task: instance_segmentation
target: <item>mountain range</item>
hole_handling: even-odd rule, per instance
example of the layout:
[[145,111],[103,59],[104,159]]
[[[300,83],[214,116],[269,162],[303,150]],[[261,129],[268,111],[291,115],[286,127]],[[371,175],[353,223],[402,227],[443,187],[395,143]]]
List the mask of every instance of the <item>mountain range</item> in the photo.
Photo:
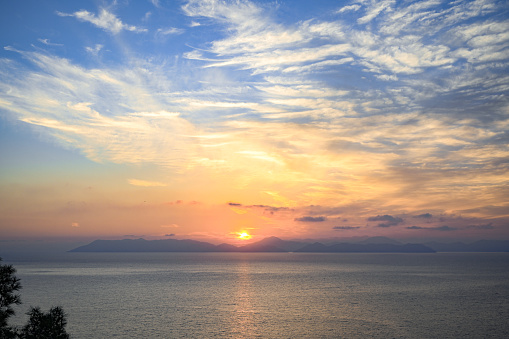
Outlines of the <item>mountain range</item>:
[[321,242],[283,240],[276,237],[269,237],[256,242],[241,246],[236,246],[224,243],[219,245],[215,245],[207,242],[186,239],[186,240],[169,239],[159,240],[132,239],[114,240],[96,240],[86,245],[70,250],[70,252],[294,252],[317,253],[423,253],[446,252],[509,252],[509,241],[503,240],[482,240],[467,244],[459,242],[453,243],[446,243],[432,242],[421,244],[402,243],[393,239],[382,237],[367,238],[357,242],[338,242],[325,244]]

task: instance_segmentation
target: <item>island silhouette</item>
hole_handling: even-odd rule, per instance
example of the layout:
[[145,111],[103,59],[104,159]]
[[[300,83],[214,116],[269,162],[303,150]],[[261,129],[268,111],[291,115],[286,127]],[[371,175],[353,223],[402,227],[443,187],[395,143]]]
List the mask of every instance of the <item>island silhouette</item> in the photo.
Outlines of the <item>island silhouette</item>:
[[236,246],[225,243],[217,245],[206,242],[188,239],[180,240],[176,239],[146,240],[142,238],[136,239],[108,240],[96,240],[86,245],[71,250],[68,252],[289,252],[312,253],[423,253],[446,252],[509,252],[509,241],[503,240],[482,240],[467,244],[459,242],[449,243],[432,242],[423,244],[415,243],[402,243],[392,239],[383,237],[374,237],[355,242],[339,242],[327,244],[317,242],[284,240],[273,236],[246,245]]

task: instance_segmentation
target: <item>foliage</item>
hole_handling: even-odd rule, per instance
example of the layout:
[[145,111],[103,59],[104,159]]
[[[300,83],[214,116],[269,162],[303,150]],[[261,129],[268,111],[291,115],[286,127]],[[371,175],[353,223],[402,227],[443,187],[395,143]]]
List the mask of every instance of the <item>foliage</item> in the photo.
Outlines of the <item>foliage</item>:
[[23,328],[21,334],[21,338],[32,339],[66,339],[70,337],[66,332],[65,327],[67,322],[66,315],[61,307],[53,307],[46,313],[42,312],[39,307],[33,307],[27,313],[30,317],[27,324]]
[[15,292],[21,289],[20,279],[15,276],[16,270],[12,265],[4,265],[0,264],[0,339],[20,338],[23,339],[66,339],[70,337],[67,333],[65,329],[67,322],[66,315],[61,307],[53,307],[46,313],[42,312],[39,307],[31,307],[27,313],[30,317],[26,325],[20,331],[17,329],[8,325],[8,320],[15,312],[12,306],[21,303],[20,295]]
[[15,337],[15,330],[9,326],[7,322],[8,318],[15,314],[15,312],[12,306],[21,303],[20,295],[15,292],[21,289],[20,280],[15,275],[16,269],[11,265],[0,265],[0,338],[11,338]]

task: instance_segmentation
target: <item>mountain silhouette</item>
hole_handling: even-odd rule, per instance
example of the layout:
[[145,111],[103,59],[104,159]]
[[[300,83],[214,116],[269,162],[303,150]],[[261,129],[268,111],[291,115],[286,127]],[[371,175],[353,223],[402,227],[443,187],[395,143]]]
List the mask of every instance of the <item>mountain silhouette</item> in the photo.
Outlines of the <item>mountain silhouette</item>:
[[[275,236],[271,236],[250,244],[239,247],[240,251],[271,252],[292,252],[303,247],[306,243],[294,241],[283,240]],[[268,250],[262,250],[264,249],[270,249]]]
[[[428,253],[435,252],[435,250],[427,246],[420,244],[397,244],[393,239],[391,243],[372,243],[367,239],[361,243],[338,243],[330,245],[325,245],[319,242],[311,243],[296,241],[283,240],[276,237],[268,237],[256,242],[240,246],[236,246],[224,243],[219,245],[215,245],[207,242],[186,239],[186,240],[169,239],[159,240],[132,239],[114,240],[96,240],[86,245],[70,250],[70,252],[303,252],[336,253],[356,252],[377,253],[391,252],[398,253]],[[373,241],[377,242],[381,242],[385,239],[378,237]]]
[[141,238],[139,239],[107,240],[96,240],[89,244],[71,250],[70,252],[213,252],[217,251],[217,246],[209,243],[192,240],[179,240],[175,239],[153,240],[146,240]]
[[383,237],[375,237],[364,239],[359,242],[338,242],[326,245],[320,242],[293,241],[281,239],[273,236],[242,246],[236,246],[225,243],[218,245],[205,242],[187,239],[183,240],[172,239],[156,240],[134,239],[112,240],[96,240],[86,245],[71,250],[68,252],[295,252],[318,253],[422,253],[445,252],[509,252],[509,240],[481,240],[468,244],[460,242],[450,243],[431,242],[424,244],[404,244],[392,239]]
[[374,237],[370,237],[364,240],[360,241],[356,242],[358,243],[363,244],[390,244],[401,245],[402,243],[398,241],[387,237],[381,236],[376,236]]

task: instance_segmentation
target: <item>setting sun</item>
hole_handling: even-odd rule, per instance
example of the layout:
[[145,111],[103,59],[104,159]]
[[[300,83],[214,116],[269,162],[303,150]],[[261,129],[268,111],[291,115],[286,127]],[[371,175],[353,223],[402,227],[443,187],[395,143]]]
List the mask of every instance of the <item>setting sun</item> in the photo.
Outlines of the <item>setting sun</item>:
[[246,232],[239,232],[238,234],[238,238],[243,240],[247,240],[251,238],[251,235]]

